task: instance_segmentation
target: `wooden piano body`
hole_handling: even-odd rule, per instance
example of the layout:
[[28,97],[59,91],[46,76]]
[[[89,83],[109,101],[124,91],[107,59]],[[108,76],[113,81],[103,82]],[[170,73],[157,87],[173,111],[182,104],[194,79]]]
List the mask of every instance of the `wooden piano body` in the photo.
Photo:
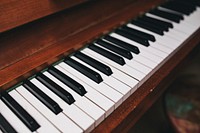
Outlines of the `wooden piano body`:
[[[0,91],[6,90],[15,85],[24,79],[27,78],[74,51],[79,49],[89,42],[111,31],[115,28],[121,25],[156,6],[163,2],[162,0],[119,0],[115,1],[107,0],[98,0],[89,1],[85,0],[67,1],[52,1],[48,0],[36,1],[31,0],[23,1],[11,1],[3,0],[0,4]],[[175,73],[180,66],[188,57],[192,50],[197,46],[200,41],[200,30],[198,30],[187,40],[185,42],[179,50],[175,51],[173,55],[140,87],[121,105],[107,118],[92,132],[128,131],[140,118],[165,90],[168,85],[173,81]]]

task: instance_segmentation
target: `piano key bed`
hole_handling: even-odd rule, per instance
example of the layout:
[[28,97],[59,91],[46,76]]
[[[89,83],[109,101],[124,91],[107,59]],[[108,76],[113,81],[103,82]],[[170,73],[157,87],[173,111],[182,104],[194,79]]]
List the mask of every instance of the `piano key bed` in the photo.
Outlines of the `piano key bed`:
[[60,61],[27,79],[22,82],[15,87],[7,91],[1,92],[0,107],[0,124],[1,132],[6,133],[18,132],[23,133],[33,132],[38,133],[55,132],[90,132],[104,120],[144,83],[154,72],[160,68],[175,51],[181,47],[184,41],[188,39],[200,26],[200,6],[192,3],[188,4],[186,0],[182,1],[176,0],[167,2],[153,9],[139,17],[119,27],[107,34],[88,44],[79,50],[74,52]]

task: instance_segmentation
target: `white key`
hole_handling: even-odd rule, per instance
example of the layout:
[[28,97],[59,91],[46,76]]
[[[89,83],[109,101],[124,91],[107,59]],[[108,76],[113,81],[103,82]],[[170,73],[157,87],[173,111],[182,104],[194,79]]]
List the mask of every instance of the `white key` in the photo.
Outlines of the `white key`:
[[103,80],[103,82],[110,86],[114,89],[121,93],[122,95],[123,93],[123,101],[129,97],[130,95],[131,88],[123,83],[112,77],[112,75],[110,76],[108,76],[104,74],[96,69],[87,64],[74,56],[71,57],[71,58],[82,64],[87,67],[95,71],[100,74]]
[[1,131],[0,129],[0,133],[4,133]]
[[[142,46],[140,46],[142,47],[138,46],[140,49],[140,54],[136,54],[132,52],[131,53],[134,59],[135,60],[142,63],[143,62],[144,64],[144,60],[147,65],[148,63],[151,69],[151,67],[153,68],[159,64],[158,62],[161,62],[161,60],[164,60],[160,57],[158,57],[150,53],[149,54],[147,50],[146,52],[146,47],[144,50]],[[113,53],[113,52],[101,46],[98,46],[109,51]],[[125,62],[127,61],[126,58],[124,58]],[[152,61],[153,58],[154,60],[154,57],[156,61]],[[128,67],[129,65],[130,67],[130,65],[126,63]],[[119,55],[116,53],[115,53],[115,54]],[[113,34],[115,34],[114,32]],[[138,70],[137,68],[136,70]],[[149,58],[146,58],[147,57]]]
[[[140,56],[132,52],[131,53],[133,57],[134,55],[134,59],[130,60],[132,61],[133,60],[140,63],[142,65],[144,65],[144,68],[146,66],[150,68],[154,68],[157,64],[142,56]],[[133,68],[135,67],[130,66],[129,63],[126,62],[127,61],[125,57],[124,60],[125,58],[125,61],[128,65],[129,66]],[[91,58],[93,58],[92,55]],[[111,41],[110,43],[112,43]],[[88,56],[90,56],[89,54]],[[144,63],[145,61],[145,65]]]
[[[175,26],[174,27],[172,30],[170,27],[169,31],[165,32],[167,31],[164,32],[164,36],[167,36],[175,39],[181,42],[183,42],[183,40],[186,40],[191,33],[188,32],[191,31],[185,28],[186,26],[187,28],[187,24],[184,23],[184,21],[182,21],[178,24],[174,22],[171,23]],[[177,24],[177,26],[174,25]]]
[[164,35],[162,36],[150,31],[143,28],[130,23],[126,25],[128,26],[128,27],[137,29],[150,34],[155,35],[153,36],[157,39],[155,40],[160,43],[160,44],[172,49],[173,49],[177,48],[177,44],[178,46],[179,44],[178,45],[179,41],[175,39]]
[[145,74],[150,74],[148,73],[152,72],[152,69],[148,67],[147,67],[144,65],[143,65],[140,63],[134,60],[134,58],[131,60],[129,60],[125,59],[125,60],[127,64],[128,65],[137,70]]
[[199,28],[200,26],[199,19],[200,21],[200,7],[198,7],[197,10],[188,16],[187,15],[187,19],[186,19],[188,23],[193,25],[194,27]]
[[17,132],[22,133],[32,133],[24,124],[9,108],[3,103],[3,100],[2,102],[0,98],[0,111],[1,113],[4,117],[13,127]]
[[[139,63],[133,59],[129,60],[125,58],[124,59],[127,65],[145,74],[147,74],[153,70]],[[98,71],[99,74],[100,72],[102,76],[102,74],[105,75],[96,69],[88,65],[82,61],[75,57],[71,57],[74,58],[78,61],[85,65],[86,65],[92,69],[96,71]],[[112,78],[112,75],[111,76]]]
[[[122,94],[118,92],[102,82],[98,84],[90,79],[84,75],[77,71],[73,68],[65,63],[63,63],[63,62],[58,65],[60,66],[69,72],[72,73],[78,77],[81,77],[79,78],[84,79],[84,82],[102,94],[111,100],[115,103],[115,108],[119,106],[122,102],[123,101],[122,96]],[[60,71],[60,68],[56,66],[54,67],[58,68]],[[63,72],[62,68],[61,71]]]
[[107,64],[114,67],[115,68],[123,72],[141,82],[138,83],[143,83],[146,79],[145,75],[146,77],[146,75],[138,71],[137,71],[126,65],[123,66],[119,65],[116,63],[112,61],[111,61],[108,59],[93,51],[87,48],[86,47],[83,51],[82,49],[82,52],[87,53],[96,59],[98,59],[105,63],[106,64]]
[[[171,49],[167,47],[164,45],[163,45],[156,41],[154,42],[149,41],[150,46],[154,48],[159,50],[160,51],[162,52],[158,52],[157,50],[156,55],[159,55],[164,58],[168,56],[169,53],[171,53]],[[165,53],[167,54],[164,54]]]
[[[166,35],[167,36],[164,35],[162,36],[158,34],[151,31],[147,30],[143,28],[130,23],[128,23],[127,26],[131,28],[134,28],[140,30],[149,34],[151,34],[155,37],[157,42],[158,42],[162,45],[166,45],[164,46],[171,48],[175,48],[170,46],[172,45],[170,45],[168,43],[171,43],[176,46],[177,45],[179,45],[179,41]],[[166,44],[167,42],[167,45]]]
[[24,108],[36,121],[37,121],[40,126],[41,127],[37,129],[37,132],[41,133],[48,132],[60,133],[60,131],[59,131],[44,117],[29,103],[16,91],[14,90],[8,93]]
[[[147,15],[151,16],[152,17],[165,21],[170,22],[174,25],[175,29],[179,29],[181,31],[189,33],[187,34],[192,34],[194,32],[198,29],[200,25],[199,20],[200,22],[200,12],[198,7],[196,11],[195,10],[192,14],[188,15],[190,16],[184,15],[184,20],[180,22],[182,23],[178,24],[167,19],[162,18],[152,14],[147,13]],[[172,10],[164,8],[161,9],[164,10],[162,9],[167,10],[169,11],[167,12],[171,11],[169,12],[175,12]]]
[[136,90],[138,87],[139,82],[133,78],[120,71],[115,68],[111,66],[110,66],[113,72],[113,75],[115,78],[120,80],[131,87],[132,88],[131,93],[132,95],[132,92]]
[[197,6],[196,9],[195,13],[199,15],[200,17],[200,6]]
[[16,89],[29,103],[30,103],[36,108],[37,108],[40,113],[44,116],[52,122],[50,123],[54,123],[55,126],[62,132],[82,132],[84,131],[80,128],[78,126],[62,113],[60,113],[56,115],[51,111],[44,105],[34,96],[22,86],[21,86]]
[[[157,49],[156,53],[154,53],[155,55],[165,58],[168,54],[168,49],[167,51],[168,48],[157,43],[158,42],[153,42],[149,41],[150,46],[147,48],[152,47],[156,49]],[[103,39],[103,40],[117,46],[119,46],[107,40]],[[141,45],[141,47],[146,47],[142,45]]]
[[169,29],[169,31],[168,32],[164,32],[164,36],[165,35],[172,37],[172,38],[176,36],[176,39],[180,41],[181,43],[182,41],[187,39],[189,35],[183,31],[175,28],[173,29]]
[[199,24],[200,18],[200,9],[199,11],[197,7],[197,10],[193,12],[193,13],[188,16],[185,15],[184,17],[184,21],[183,22],[189,26],[187,27],[192,29],[190,30],[193,30],[193,32],[197,30],[200,26],[200,22]]
[[[136,90],[138,85],[138,81],[133,78],[130,76],[122,72],[111,66],[109,66],[112,70],[113,73],[112,76],[117,79],[121,81],[129,86],[133,89]],[[90,57],[95,59],[101,62],[103,62],[97,58],[95,58],[91,55],[87,53],[83,53],[87,55],[87,56],[91,56]]]
[[200,16],[198,12],[195,12],[189,15],[190,16],[185,16],[185,20],[187,20],[184,22],[191,26],[197,28],[199,28],[200,24],[197,22],[199,22],[199,18]]
[[[94,130],[94,121],[91,117],[86,114],[75,105],[73,104],[70,105],[68,104],[56,95],[51,91],[46,88],[45,93],[59,104],[62,109],[63,109],[63,113],[76,123],[86,132],[90,132],[93,128]],[[39,86],[42,84],[37,84],[36,79],[33,79],[30,81],[36,83],[38,87],[42,87],[41,90],[45,88],[44,86]]]
[[173,24],[176,23],[168,19],[155,15],[150,13],[146,13],[145,15],[149,17],[157,19],[162,21],[169,22]]
[[[183,20],[183,22],[182,20],[180,24],[179,24],[172,22],[173,25],[175,30],[176,30],[183,33],[187,34],[189,36],[193,33],[194,33],[195,30],[196,32],[196,27],[192,25],[189,24]],[[182,26],[183,23],[184,26]],[[172,29],[173,31],[173,28]]]
[[137,54],[131,52],[132,55],[135,61],[139,62],[139,63],[152,69],[154,69],[158,64],[154,62],[153,62],[150,60],[144,57]]
[[[171,13],[183,15],[184,19],[184,20],[180,22],[182,23],[188,21],[189,16],[187,16],[181,13],[177,12],[173,10],[162,7],[158,7],[159,10],[162,10],[167,12],[171,12]],[[193,31],[194,30],[190,27],[194,27],[192,26],[191,26],[188,24],[189,25],[185,24],[188,26],[181,27],[183,32],[187,33],[190,32],[190,35]],[[174,27],[178,27],[182,25],[181,24],[178,24]]]
[[194,32],[194,28],[197,28],[197,25],[196,24],[192,24],[185,21],[184,20],[180,22],[182,23],[178,24],[180,23],[176,23],[172,21],[158,16],[148,13],[146,13],[147,16],[160,20],[172,23],[175,29],[177,28],[178,29],[181,31],[184,31],[185,30],[189,32],[190,31],[184,28],[185,27],[190,27],[188,28],[193,29]]
[[135,78],[139,81],[143,80],[145,78],[145,74],[142,73],[138,71],[133,69],[127,65],[126,64],[122,66],[116,63],[101,55],[87,48],[86,48],[82,51],[84,51],[90,54],[90,55],[94,55],[92,56],[98,58],[101,60],[114,67],[122,71],[131,76]]
[[[188,27],[186,27],[182,30],[190,31],[190,28],[189,30],[190,27],[191,26],[195,26],[194,25],[198,26],[199,24],[200,23],[195,23],[199,21],[200,13],[199,15],[200,11],[199,13],[198,9],[192,13],[191,14],[187,16],[188,15],[184,15],[184,20],[183,21],[188,24],[190,25],[190,26]],[[170,9],[165,8],[161,7],[159,7],[159,9],[165,11],[169,12],[183,15],[183,14]]]
[[188,24],[183,20],[184,21],[179,22],[181,23],[176,23],[172,22],[172,23],[174,27],[175,28],[171,28],[169,29],[174,32],[171,34],[180,34],[181,33],[186,35],[189,36],[194,32],[195,27],[193,26],[191,26]]
[[[114,110],[114,102],[113,102],[107,98],[106,97],[95,90],[93,89],[82,81],[73,75],[69,73],[67,73],[68,75],[69,76],[78,82],[86,88],[87,92],[84,96],[91,100],[92,101],[97,105],[103,109],[105,112],[106,110],[106,115],[105,115],[106,117],[111,114]],[[46,72],[43,73],[43,74],[50,78],[54,77],[50,74],[51,73]]]
[[166,36],[161,36],[148,30],[144,29],[133,24],[129,24],[131,23],[127,24],[128,27],[137,29],[150,34],[155,35],[153,36],[157,39],[155,40],[160,43],[160,44],[165,46],[171,49],[171,52],[177,48],[180,44],[178,41],[173,39]]
[[159,64],[162,60],[162,58],[151,53],[149,53],[149,50],[155,53],[158,51],[158,50],[151,47],[149,47],[145,49],[143,46],[140,46],[142,45],[129,39],[115,33],[111,33],[110,36],[114,37],[128,43],[133,45],[139,47],[140,51],[140,56],[143,56],[148,59],[151,60],[151,61]]
[[[55,77],[51,76],[51,80],[52,80],[57,84],[67,91],[74,97],[75,101],[73,104],[78,106],[81,109],[87,114],[92,117],[95,121],[95,123],[100,123],[104,118],[104,114],[105,112],[100,108],[94,104],[86,98],[84,96],[82,97],[73,91],[67,86],[65,85],[57,79]],[[50,93],[54,93],[53,92],[49,92],[51,91],[36,79],[32,79],[31,82],[39,87],[43,92],[48,93],[46,92]]]

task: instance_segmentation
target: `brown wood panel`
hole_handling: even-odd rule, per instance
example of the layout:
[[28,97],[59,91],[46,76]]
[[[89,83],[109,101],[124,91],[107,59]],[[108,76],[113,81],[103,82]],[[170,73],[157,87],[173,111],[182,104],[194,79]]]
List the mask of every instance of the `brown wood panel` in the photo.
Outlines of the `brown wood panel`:
[[[143,7],[141,2],[136,3],[133,1],[128,0],[126,4],[129,4],[130,8],[128,7],[125,8],[116,12],[116,9],[120,8],[122,4],[119,0],[116,7],[110,8],[113,1],[109,0],[111,1],[106,1],[107,9],[105,6],[104,9],[105,9],[103,13],[108,12],[112,15],[103,17],[102,13],[99,12],[100,8],[104,5],[102,1],[99,1],[99,3],[95,2],[97,5],[92,2],[88,5],[85,6],[89,8],[77,8],[79,9],[70,11],[79,15],[80,21],[76,21],[78,19],[69,13],[69,14],[62,13],[59,15],[52,16],[49,18],[19,28],[5,33],[0,37],[1,44],[0,45],[0,53],[5,53],[0,55],[0,86],[3,86],[11,81],[14,81],[22,75],[26,73],[57,56],[72,48],[77,46],[82,47],[83,43],[92,39],[98,36],[104,32],[118,25],[122,22],[131,18],[138,15],[140,11],[148,10],[153,3],[149,2]],[[90,13],[92,8],[92,10],[97,13],[86,17],[81,17],[81,15]],[[127,14],[127,12],[134,8],[138,11],[132,12]],[[137,8],[139,4],[142,8]],[[94,23],[88,23],[92,21]],[[59,50],[54,50],[59,48]],[[107,21],[103,20],[107,19]],[[134,2],[131,4],[129,3]]]
[[0,33],[7,30],[11,29],[15,27],[26,23],[37,19],[48,15],[62,10],[73,6],[87,1],[88,0],[1,0],[0,3]]
[[[92,1],[82,7],[57,14],[27,25],[0,35],[0,42],[0,53],[0,89],[3,90],[11,86],[28,77],[52,63],[60,59],[62,56],[67,55],[73,51],[80,48],[88,42],[98,37],[132,18],[136,17],[140,12],[149,10],[153,5],[157,5],[162,0],[140,0],[142,1],[127,0],[122,3],[122,1],[117,1],[115,6],[111,6],[112,0],[104,1],[92,2]],[[173,75],[177,67],[200,41],[199,37],[200,35],[200,29],[187,41],[186,41],[184,46],[152,76],[116,110],[92,132],[126,132],[133,125],[153,103],[165,89],[167,84],[173,79]],[[108,6],[108,7],[102,5],[106,1]],[[76,16],[72,15],[70,14],[75,12]],[[104,8],[100,13],[99,11],[103,8]],[[120,8],[122,10],[115,11]]]
[[[42,19],[28,24],[20,27],[11,31],[5,32],[0,35],[0,52],[5,54],[0,54],[0,70],[8,66],[13,64],[18,61],[23,59],[28,56],[53,44],[68,37],[81,31],[91,26],[96,24],[113,15],[120,8],[125,6],[133,0],[127,0],[123,2],[119,0],[115,2],[115,6],[111,6],[113,2],[111,0],[104,2],[106,1],[91,2],[80,7],[77,7]],[[93,13],[90,13],[92,9]],[[104,8],[102,11],[102,6]],[[107,13],[110,15],[105,15]],[[23,50],[23,52],[20,51]]]

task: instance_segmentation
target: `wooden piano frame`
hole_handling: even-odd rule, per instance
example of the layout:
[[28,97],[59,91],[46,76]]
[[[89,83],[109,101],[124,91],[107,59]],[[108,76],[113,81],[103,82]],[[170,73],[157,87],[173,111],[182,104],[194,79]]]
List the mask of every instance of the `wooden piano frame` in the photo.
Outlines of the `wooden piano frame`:
[[[81,48],[86,44],[103,35],[108,33],[114,29],[143,13],[158,5],[164,1],[160,0],[116,0],[113,4],[113,0],[96,0],[88,1],[84,0],[84,4],[73,6],[73,3],[67,6],[72,7],[60,12],[57,12],[64,9],[65,7],[59,8],[45,14],[40,14],[31,18],[22,18],[24,21],[16,19],[16,23],[9,22],[5,15],[0,15],[0,19],[7,19],[4,21],[0,22],[0,91],[4,91],[20,82],[24,79],[29,77],[42,70],[53,63],[61,59],[65,56]],[[125,132],[129,130],[151,106],[165,90],[170,83],[175,78],[174,75],[186,59],[190,57],[189,55],[192,51],[200,42],[200,28],[187,40],[184,43],[160,68],[121,105],[107,118],[97,127],[92,132]],[[0,14],[3,8],[0,3]],[[80,0],[76,3],[83,3]],[[58,13],[51,14],[52,12],[56,12]]]

